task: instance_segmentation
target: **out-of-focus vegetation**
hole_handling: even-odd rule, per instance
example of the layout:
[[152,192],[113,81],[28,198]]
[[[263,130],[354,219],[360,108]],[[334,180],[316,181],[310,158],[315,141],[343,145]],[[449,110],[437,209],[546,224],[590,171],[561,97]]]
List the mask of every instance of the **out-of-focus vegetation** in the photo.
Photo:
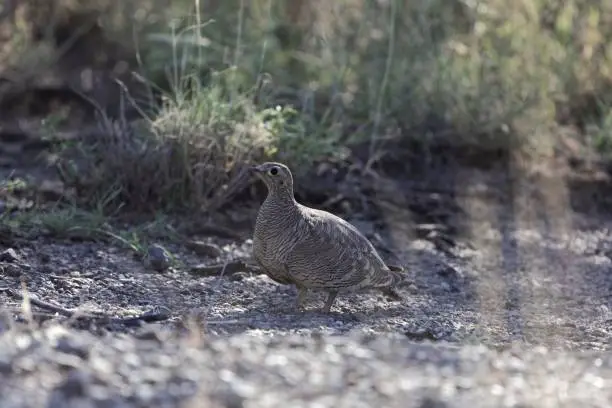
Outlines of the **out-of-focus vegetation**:
[[523,150],[549,154],[569,131],[581,144],[609,156],[612,146],[612,3],[601,0],[460,1],[456,0],[348,0],[332,2],[317,0],[184,0],[68,1],[18,1],[0,54],[4,72],[33,75],[60,60],[74,42],[95,24],[108,40],[124,46],[124,54],[134,59],[133,70],[156,98],[133,95],[125,103],[139,103],[147,116],[136,125],[118,126],[112,118],[102,120],[107,138],[79,149],[90,157],[85,167],[62,166],[65,177],[93,198],[138,205],[220,207],[238,187],[233,184],[244,162],[276,158],[291,162],[297,171],[319,159],[346,154],[346,149],[354,144],[366,145],[373,156],[386,146],[408,142]]

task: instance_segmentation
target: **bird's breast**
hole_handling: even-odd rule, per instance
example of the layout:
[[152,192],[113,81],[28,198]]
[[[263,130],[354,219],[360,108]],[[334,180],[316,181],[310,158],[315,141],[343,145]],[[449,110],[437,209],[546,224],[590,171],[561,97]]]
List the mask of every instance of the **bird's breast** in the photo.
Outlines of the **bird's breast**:
[[285,265],[287,254],[292,248],[291,229],[284,217],[276,212],[272,214],[260,211],[256,223],[253,238],[253,250],[254,256],[258,263],[265,269],[267,274],[273,279],[279,282],[284,283],[290,279],[287,273]]

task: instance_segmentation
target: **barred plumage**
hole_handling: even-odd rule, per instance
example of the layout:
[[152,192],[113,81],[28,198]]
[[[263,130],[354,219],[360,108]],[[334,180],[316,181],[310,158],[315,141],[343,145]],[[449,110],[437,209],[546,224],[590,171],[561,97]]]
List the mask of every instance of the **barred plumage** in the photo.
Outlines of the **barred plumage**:
[[396,299],[400,298],[393,288],[401,285],[404,281],[400,273],[386,265],[373,246],[356,227],[339,217],[328,212],[306,207],[295,200],[293,193],[293,177],[288,167],[279,163],[269,162],[251,168],[263,180],[268,189],[268,194],[258,213],[253,239],[253,253],[255,259],[269,277],[281,284],[295,284],[298,290],[296,308],[300,308],[303,304],[308,289],[319,289],[329,292],[323,311],[329,312],[339,292],[367,289],[378,289],[387,295]]

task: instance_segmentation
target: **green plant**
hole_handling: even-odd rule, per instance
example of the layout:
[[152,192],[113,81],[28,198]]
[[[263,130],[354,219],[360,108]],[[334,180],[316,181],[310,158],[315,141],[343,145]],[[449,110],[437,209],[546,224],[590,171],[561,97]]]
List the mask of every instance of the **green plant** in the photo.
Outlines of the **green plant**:
[[[288,162],[292,163],[294,168],[300,168],[321,158],[339,153],[340,134],[332,129],[316,129],[317,124],[309,123],[308,116],[302,114],[290,106],[277,106],[262,110],[259,114],[264,124],[276,137],[276,143],[267,147],[265,153],[267,157],[279,157]],[[325,131],[324,135],[318,134]]]

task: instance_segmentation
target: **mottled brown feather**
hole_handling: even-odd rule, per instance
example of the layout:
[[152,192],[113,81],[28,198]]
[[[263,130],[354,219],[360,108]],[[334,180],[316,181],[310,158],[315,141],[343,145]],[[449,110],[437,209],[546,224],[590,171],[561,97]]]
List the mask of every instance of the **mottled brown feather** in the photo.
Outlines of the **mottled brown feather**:
[[327,307],[332,306],[334,293],[366,289],[378,289],[395,300],[399,295],[392,289],[404,283],[398,267],[389,268],[366,237],[353,225],[339,217],[328,212],[311,208],[296,202],[293,195],[293,180],[290,170],[282,164],[269,162],[256,167],[255,171],[268,187],[268,195],[258,213],[253,239],[253,251],[255,259],[270,278],[282,284],[294,284],[300,288],[325,290],[331,292]]

